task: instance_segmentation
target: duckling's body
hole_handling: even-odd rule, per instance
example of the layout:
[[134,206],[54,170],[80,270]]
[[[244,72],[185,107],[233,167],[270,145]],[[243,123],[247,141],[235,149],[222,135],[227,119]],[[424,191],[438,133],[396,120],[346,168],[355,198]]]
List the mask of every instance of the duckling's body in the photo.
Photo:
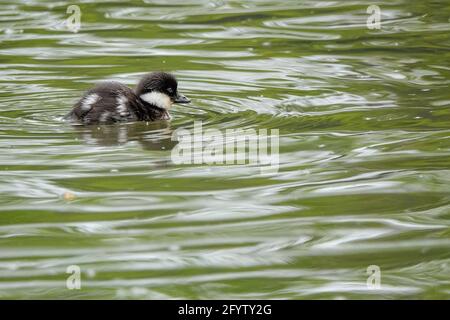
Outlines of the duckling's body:
[[138,121],[170,120],[170,115],[168,111],[173,103],[190,103],[189,99],[179,93],[177,89],[177,81],[172,75],[162,72],[155,72],[146,75],[142,78],[135,91],[119,82],[105,82],[97,85],[85,93],[83,97],[76,103],[71,111],[67,114],[66,119],[86,124],[109,123],[117,122]]

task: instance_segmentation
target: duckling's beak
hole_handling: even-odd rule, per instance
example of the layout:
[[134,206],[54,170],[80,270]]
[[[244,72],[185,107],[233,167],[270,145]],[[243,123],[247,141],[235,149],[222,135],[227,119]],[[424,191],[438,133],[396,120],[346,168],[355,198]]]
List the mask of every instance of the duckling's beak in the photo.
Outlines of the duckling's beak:
[[187,98],[187,97],[182,94],[178,92],[177,92],[174,98],[173,102],[176,103],[181,104],[190,103],[191,101],[191,100]]

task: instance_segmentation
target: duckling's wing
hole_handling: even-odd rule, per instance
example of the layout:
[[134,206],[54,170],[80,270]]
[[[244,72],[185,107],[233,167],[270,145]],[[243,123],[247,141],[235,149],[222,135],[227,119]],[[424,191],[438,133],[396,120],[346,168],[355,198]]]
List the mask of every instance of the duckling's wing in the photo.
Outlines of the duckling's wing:
[[130,107],[130,102],[135,100],[135,94],[131,89],[117,82],[108,82],[106,83],[102,83],[85,93],[85,94],[74,106],[72,110],[66,118],[73,120],[80,121],[85,124],[100,123],[105,123],[132,120],[135,116]]

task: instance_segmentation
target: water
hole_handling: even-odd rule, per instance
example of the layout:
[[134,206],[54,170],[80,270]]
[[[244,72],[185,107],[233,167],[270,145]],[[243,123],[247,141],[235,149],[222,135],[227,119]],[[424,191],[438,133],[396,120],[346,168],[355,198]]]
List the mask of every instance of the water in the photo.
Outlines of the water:
[[[223,0],[131,1],[18,1],[2,0],[0,12],[0,298],[143,298],[265,298],[288,299],[321,298],[450,298],[450,212],[449,208],[450,54],[450,1],[376,1],[381,8],[381,30],[366,28],[368,1],[227,1]],[[60,120],[79,96],[95,82],[113,79],[133,86],[143,72],[164,69],[176,73],[182,90],[194,102],[189,106],[176,106],[171,123],[135,123],[109,126],[73,127]],[[280,129],[280,165],[278,174],[261,175],[257,167],[245,165],[175,165],[171,160],[171,135],[176,128],[192,128],[195,121],[202,121],[204,129]],[[78,4],[82,13],[79,33],[70,32],[64,22],[69,4]],[[81,267],[82,290],[66,289],[67,267],[72,264]],[[372,264],[381,269],[381,289],[367,287],[367,269]]]

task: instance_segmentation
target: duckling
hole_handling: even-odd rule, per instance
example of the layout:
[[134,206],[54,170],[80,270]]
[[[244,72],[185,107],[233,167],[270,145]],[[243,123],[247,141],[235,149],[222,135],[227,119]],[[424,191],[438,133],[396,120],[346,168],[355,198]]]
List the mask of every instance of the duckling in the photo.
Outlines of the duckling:
[[79,122],[83,124],[104,124],[117,122],[140,121],[171,120],[169,110],[173,103],[190,103],[190,99],[178,92],[178,84],[176,78],[171,74],[164,72],[153,72],[144,75],[134,90],[118,82],[105,82],[97,85],[85,93],[81,99],[74,105],[72,110],[66,115],[65,119],[71,121]]

